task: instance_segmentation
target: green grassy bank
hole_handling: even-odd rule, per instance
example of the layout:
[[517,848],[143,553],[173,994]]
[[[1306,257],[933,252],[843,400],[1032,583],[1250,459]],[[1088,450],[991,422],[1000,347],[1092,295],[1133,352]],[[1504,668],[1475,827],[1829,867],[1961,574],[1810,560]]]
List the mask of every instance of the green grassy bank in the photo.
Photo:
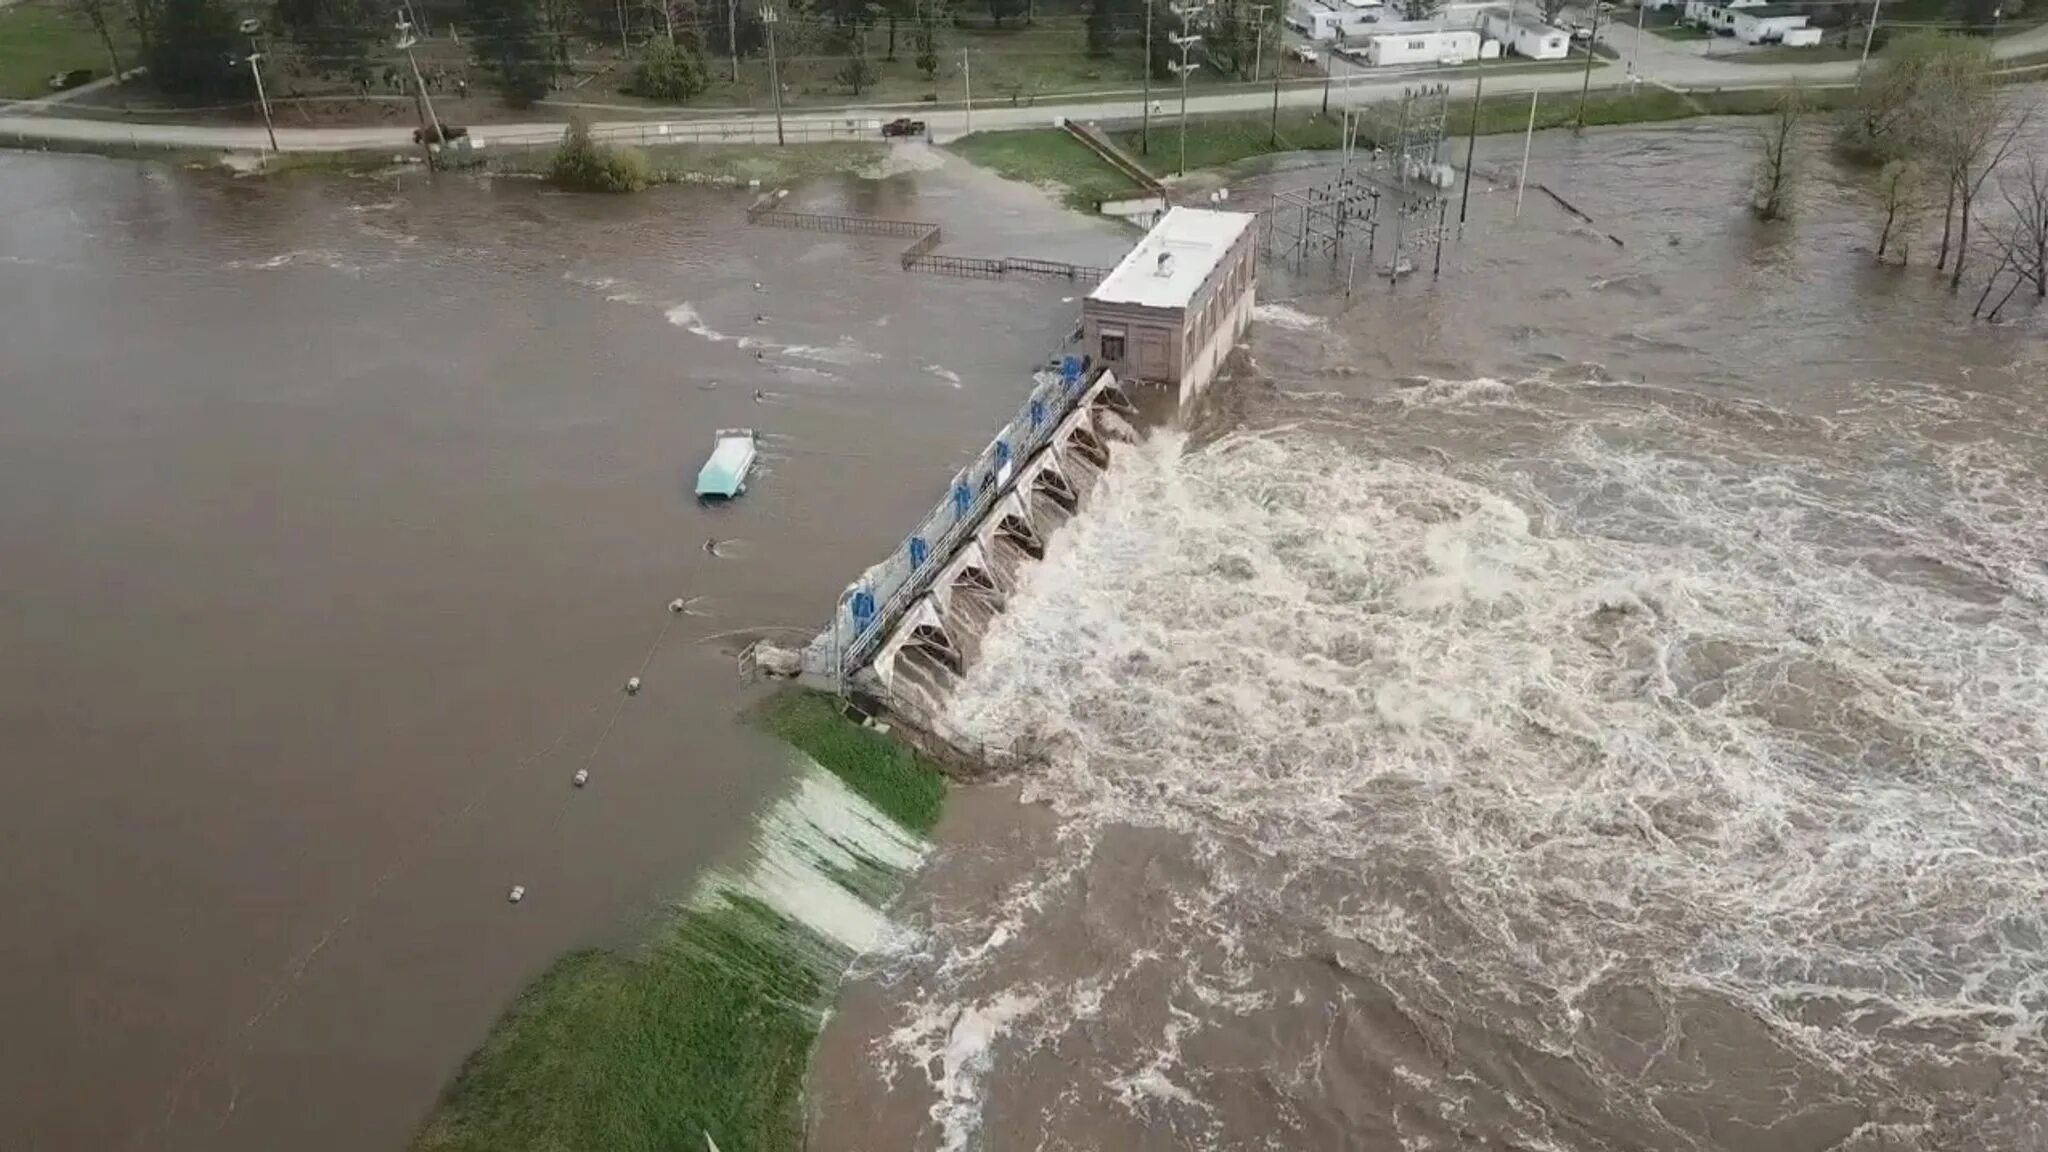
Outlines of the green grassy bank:
[[[975,134],[947,145],[956,153],[1005,177],[1056,188],[1072,206],[1090,210],[1100,200],[1130,195],[1133,186],[1081,144],[1055,128]],[[1219,169],[1274,154],[1335,149],[1341,146],[1342,120],[1311,109],[1282,109],[1276,121],[1270,113],[1190,118],[1185,136],[1189,171]],[[1726,90],[1681,93],[1645,85],[1633,92],[1613,90],[1592,93],[1586,101],[1585,124],[1595,126],[1666,122],[1704,116],[1760,115],[1772,111],[1785,89]],[[1154,124],[1148,153],[1138,129],[1127,127],[1110,133],[1115,141],[1161,176],[1174,172],[1181,151],[1178,123]],[[1479,104],[1477,130],[1481,134],[1522,132],[1530,120],[1527,93],[1485,97]],[[1535,120],[1537,129],[1568,127],[1578,123],[1578,93],[1553,93],[1539,98]],[[1390,135],[1399,113],[1392,105],[1372,105],[1359,138],[1367,147],[1381,134]],[[1825,111],[1845,106],[1852,94],[1848,89],[1814,88],[1802,90],[1810,110]],[[1453,100],[1446,125],[1451,136],[1462,136],[1473,126],[1471,99]]]
[[[1186,158],[1190,170],[1216,168],[1275,153],[1340,148],[1343,122],[1335,116],[1324,117],[1311,110],[1282,110],[1276,134],[1271,115],[1209,118],[1189,121]],[[1590,127],[1665,122],[1704,116],[1760,115],[1773,110],[1783,90],[1752,90],[1681,93],[1645,85],[1632,93],[1616,90],[1591,93],[1587,99],[1584,122]],[[1485,97],[1479,104],[1477,126],[1479,135],[1522,132],[1529,123],[1529,96],[1525,93]],[[1578,121],[1578,93],[1556,93],[1539,96],[1534,126],[1540,130],[1574,126]],[[1377,115],[1369,112],[1359,138],[1363,146],[1383,136],[1390,140],[1399,115],[1392,106],[1379,106]],[[1155,129],[1151,146],[1157,168],[1167,172],[1178,155],[1178,134]],[[1473,102],[1468,98],[1451,102],[1446,124],[1447,135],[1463,136],[1473,127]],[[1809,89],[1802,92],[1809,108],[1819,111],[1845,104],[1850,94],[1847,89]],[[1117,132],[1117,142],[1135,152],[1139,144],[1137,131]]]
[[[946,145],[951,151],[1005,178],[1036,184],[1059,196],[1070,206],[1091,213],[1101,201],[1131,196],[1137,189],[1124,175],[1062,129],[1039,129],[1018,131],[974,133]],[[1139,156],[1141,163],[1150,158]]]
[[[811,1049],[854,947],[786,905],[786,886],[768,897],[743,868],[710,877],[690,902],[662,917],[645,943],[630,951],[585,950],[563,957],[520,996],[458,1073],[412,1146],[415,1152],[697,1152],[709,1134],[724,1152],[796,1152],[803,1144],[802,1086]],[[944,782],[935,767],[905,747],[841,716],[832,698],[791,690],[765,701],[750,718],[821,766],[760,818],[754,854],[786,882],[791,867],[811,869],[822,881],[815,901],[875,910],[899,890],[944,802]]]

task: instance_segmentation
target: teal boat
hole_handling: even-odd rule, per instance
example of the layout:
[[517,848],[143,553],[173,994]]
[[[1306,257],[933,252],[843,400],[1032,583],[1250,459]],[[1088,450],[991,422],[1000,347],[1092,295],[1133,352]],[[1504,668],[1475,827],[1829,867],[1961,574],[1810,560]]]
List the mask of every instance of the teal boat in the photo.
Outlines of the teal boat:
[[698,474],[695,492],[700,499],[732,499],[745,491],[746,482],[756,457],[756,433],[751,429],[722,429],[717,432],[714,450]]

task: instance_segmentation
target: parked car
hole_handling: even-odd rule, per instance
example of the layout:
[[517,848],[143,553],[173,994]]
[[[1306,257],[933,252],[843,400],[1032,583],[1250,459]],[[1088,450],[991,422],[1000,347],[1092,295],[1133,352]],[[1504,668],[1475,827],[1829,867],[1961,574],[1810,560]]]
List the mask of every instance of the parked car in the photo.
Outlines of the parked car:
[[438,135],[433,134],[423,127],[414,129],[412,134],[414,143],[443,143],[468,136],[468,131],[466,127],[437,123]]
[[1318,54],[1312,47],[1297,44],[1290,47],[1288,51],[1292,57],[1305,64],[1314,64],[1318,58]]
[[926,121],[905,117],[900,117],[883,124],[881,131],[884,138],[923,136],[926,132]]
[[95,74],[94,69],[82,68],[51,74],[48,79],[48,88],[53,91],[63,91],[78,87],[92,80]]

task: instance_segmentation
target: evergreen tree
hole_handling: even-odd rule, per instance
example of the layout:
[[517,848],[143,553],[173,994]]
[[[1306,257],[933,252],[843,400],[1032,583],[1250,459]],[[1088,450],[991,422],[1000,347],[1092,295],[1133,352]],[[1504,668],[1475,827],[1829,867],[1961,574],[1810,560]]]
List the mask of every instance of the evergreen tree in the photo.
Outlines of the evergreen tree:
[[276,0],[274,12],[277,25],[300,50],[300,57],[307,70],[321,76],[345,75],[359,79],[369,76],[371,56],[395,29],[388,5],[369,0]]
[[492,84],[507,103],[515,107],[526,107],[547,95],[558,64],[549,37],[542,34],[541,16],[533,0],[466,0],[466,22],[474,61],[492,78]]
[[238,31],[238,16],[221,0],[163,0],[153,6],[153,26],[144,55],[152,79],[161,90],[176,97],[216,98],[242,95],[253,87],[246,59],[248,44]]

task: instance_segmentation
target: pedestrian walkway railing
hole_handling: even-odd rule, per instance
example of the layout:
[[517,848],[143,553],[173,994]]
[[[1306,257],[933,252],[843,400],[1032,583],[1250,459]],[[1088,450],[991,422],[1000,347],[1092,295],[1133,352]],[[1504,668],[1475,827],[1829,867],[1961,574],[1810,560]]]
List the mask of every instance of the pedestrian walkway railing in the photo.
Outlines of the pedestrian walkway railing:
[[1077,356],[1063,359],[1060,372],[1039,372],[1029,398],[970,466],[957,473],[944,496],[918,523],[901,544],[842,593],[824,637],[834,675],[843,678],[857,671],[872,660],[896,623],[928,588],[940,569],[964,546],[990,508],[1009,491],[1022,465],[1048,443],[1061,421],[1072,411],[1090,387]]

